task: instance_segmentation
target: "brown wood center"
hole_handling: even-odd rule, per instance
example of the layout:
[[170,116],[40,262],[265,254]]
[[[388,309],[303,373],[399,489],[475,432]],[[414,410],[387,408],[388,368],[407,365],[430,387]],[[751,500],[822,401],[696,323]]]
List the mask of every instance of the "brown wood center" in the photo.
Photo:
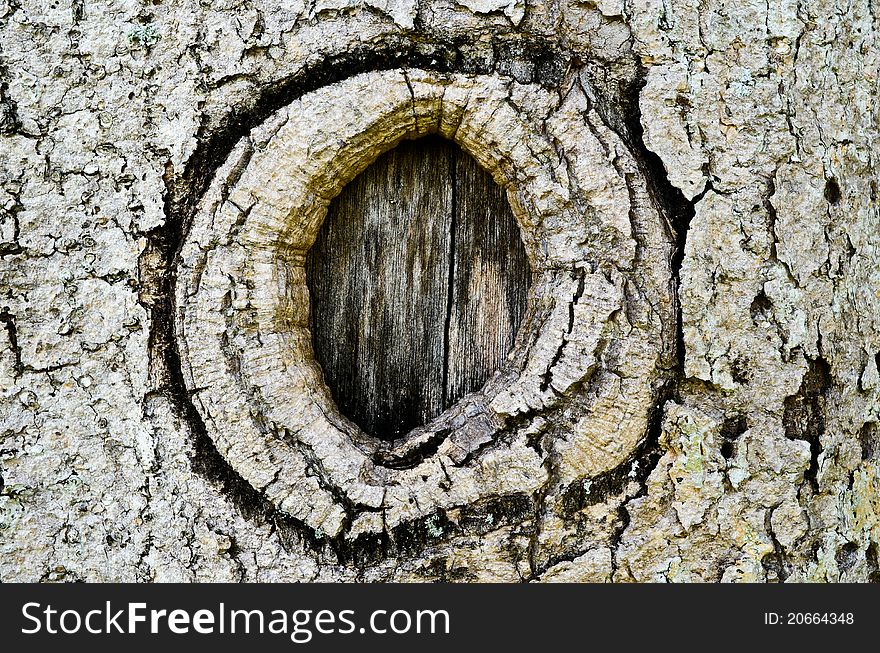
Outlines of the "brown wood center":
[[511,347],[525,311],[531,272],[518,229],[503,189],[472,158],[453,143],[437,136],[404,142],[381,157],[343,189],[331,205],[317,239],[307,258],[307,277],[311,300],[311,326],[315,353],[332,394],[342,413],[371,435],[390,441],[431,420],[468,393],[478,390],[503,361]]

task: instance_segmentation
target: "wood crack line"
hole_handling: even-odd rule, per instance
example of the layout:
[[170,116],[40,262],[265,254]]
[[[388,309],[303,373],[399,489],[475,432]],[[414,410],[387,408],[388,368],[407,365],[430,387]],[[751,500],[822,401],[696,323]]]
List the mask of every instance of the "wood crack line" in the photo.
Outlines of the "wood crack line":
[[449,257],[447,285],[446,310],[444,329],[443,353],[444,357],[442,373],[442,411],[449,407],[449,398],[450,392],[449,383],[450,333],[454,298],[456,241],[457,216],[457,180],[456,176],[457,168],[454,152],[450,152],[449,157],[451,189],[450,203],[451,213],[449,225]]

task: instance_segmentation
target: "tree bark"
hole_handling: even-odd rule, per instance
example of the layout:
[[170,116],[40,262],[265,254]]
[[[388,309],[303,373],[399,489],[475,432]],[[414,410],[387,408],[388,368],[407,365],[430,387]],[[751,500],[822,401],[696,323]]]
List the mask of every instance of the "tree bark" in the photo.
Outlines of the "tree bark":
[[[684,3],[345,0],[309,6],[263,0],[208,7],[180,0],[142,8],[111,0],[89,0],[51,8],[23,0],[0,0],[0,573],[0,580],[259,581],[877,581],[880,577],[880,209],[878,190],[878,6],[871,2]],[[334,276],[316,278],[320,248],[362,244],[355,230],[310,251],[331,201],[344,204],[358,174],[402,140],[433,133],[455,141],[478,163],[466,168],[486,188],[489,173],[506,194],[526,254],[499,259],[511,282],[509,300],[484,330],[468,317],[446,332],[451,307],[468,306],[458,295],[439,303],[441,327],[417,327],[447,341],[420,371],[441,401],[385,441],[356,424],[334,387],[367,395],[412,385],[398,377],[368,386],[363,377],[324,381],[320,370],[339,328],[310,305],[307,283],[332,297]],[[508,356],[478,357],[473,378],[426,371],[457,342],[479,340],[485,330]],[[442,292],[450,293],[448,266],[469,250],[446,246]],[[509,252],[507,228],[488,252]],[[525,255],[533,272],[528,297],[523,297]],[[440,227],[440,210],[421,234]]]

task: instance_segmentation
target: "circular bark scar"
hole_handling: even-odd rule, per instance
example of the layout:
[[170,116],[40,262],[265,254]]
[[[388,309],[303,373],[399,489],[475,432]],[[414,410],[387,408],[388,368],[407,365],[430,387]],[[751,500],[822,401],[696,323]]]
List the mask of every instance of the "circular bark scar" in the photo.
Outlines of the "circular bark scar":
[[[443,74],[409,69],[361,74],[304,95],[275,114],[236,145],[200,203],[177,262],[176,331],[185,382],[219,452],[242,477],[281,510],[327,536],[354,537],[492,497],[540,492],[550,481],[561,486],[599,475],[629,460],[644,436],[672,346],[673,304],[670,264],[671,244],[635,159],[623,141],[605,125],[576,81],[564,94],[498,76]],[[534,275],[527,311],[511,354],[486,385],[399,441],[385,442],[366,435],[337,410],[313,355],[304,262],[334,195],[381,154],[405,139],[434,133],[457,142],[506,189]]]

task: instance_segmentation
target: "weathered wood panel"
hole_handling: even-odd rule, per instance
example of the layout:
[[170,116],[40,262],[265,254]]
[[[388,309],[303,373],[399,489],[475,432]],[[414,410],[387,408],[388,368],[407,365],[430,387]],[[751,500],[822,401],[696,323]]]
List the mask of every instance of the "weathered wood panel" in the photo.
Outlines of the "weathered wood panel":
[[459,153],[455,158],[453,216],[453,281],[450,285],[449,321],[447,343],[448,373],[445,385],[447,407],[466,394],[480,388],[510,350],[526,306],[530,269],[520,238],[519,230],[503,192],[490,176],[457,147]]
[[379,159],[343,190],[330,206],[326,220],[307,260],[307,275],[312,303],[311,322],[316,355],[335,400],[344,414],[370,434],[391,440],[432,419],[467,393],[478,389],[500,364],[509,350],[525,310],[530,271],[516,224],[503,191],[477,163],[454,144],[439,138],[405,142]]

